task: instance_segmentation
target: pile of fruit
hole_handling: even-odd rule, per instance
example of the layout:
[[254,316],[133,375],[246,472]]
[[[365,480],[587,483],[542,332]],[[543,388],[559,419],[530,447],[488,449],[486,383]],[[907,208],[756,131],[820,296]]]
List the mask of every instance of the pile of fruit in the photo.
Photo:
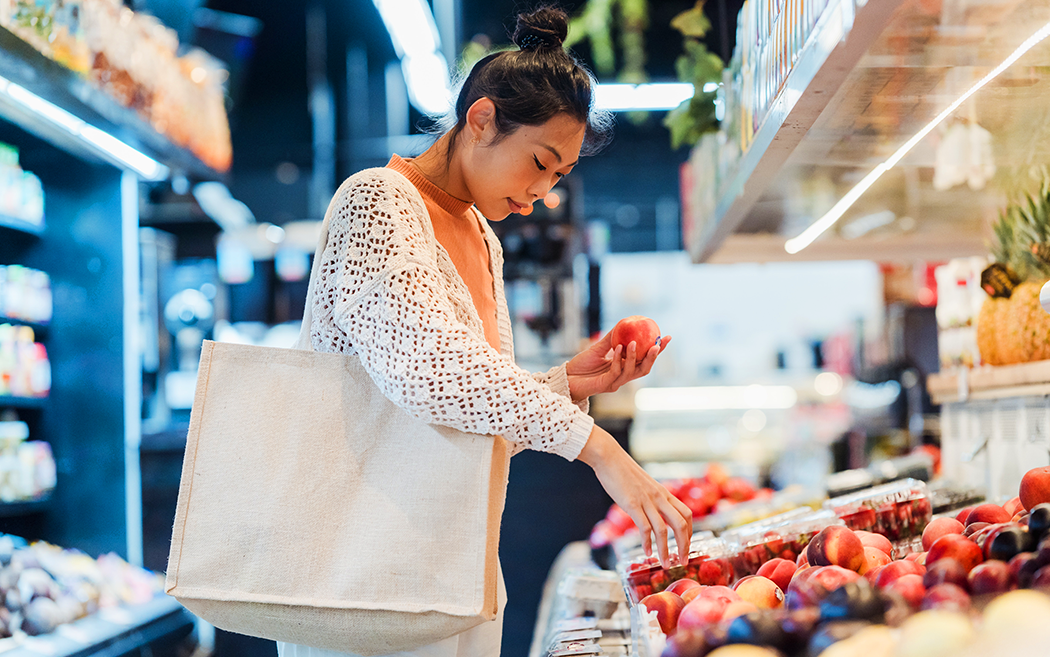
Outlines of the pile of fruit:
[[0,641],[13,640],[8,637],[31,636],[49,633],[65,623],[71,622],[101,609],[127,604],[140,604],[148,601],[163,591],[163,581],[160,576],[129,564],[115,554],[102,555],[97,560],[81,552],[39,542],[28,545],[21,538],[0,534]]
[[[711,464],[703,477],[681,479],[664,483],[668,490],[691,510],[694,521],[714,512],[742,502],[764,497],[770,497],[773,492],[769,489],[757,490],[748,480],[738,477],[731,477],[719,464]],[[613,504],[608,511],[606,518],[595,524],[590,536],[590,546],[595,549],[605,547],[628,532],[636,529],[634,523],[626,512],[617,505]]]
[[[893,545],[885,536],[834,524],[819,531],[794,561],[778,557],[765,562],[754,575],[744,576],[733,585],[706,585],[682,578],[641,599],[639,604],[654,615],[668,641],[662,657],[728,657],[727,649],[743,643],[749,646],[743,654],[841,657],[845,655],[957,655],[941,648],[978,642],[990,625],[997,627],[1015,614],[1000,610],[1027,609],[1019,615],[1045,636],[1050,628],[1050,468],[1037,468],[1024,475],[1019,496],[1002,505],[984,503],[929,522],[921,533],[922,550],[893,560]],[[965,626],[966,643],[960,644],[949,628]],[[994,607],[996,615],[994,622],[988,621]]]

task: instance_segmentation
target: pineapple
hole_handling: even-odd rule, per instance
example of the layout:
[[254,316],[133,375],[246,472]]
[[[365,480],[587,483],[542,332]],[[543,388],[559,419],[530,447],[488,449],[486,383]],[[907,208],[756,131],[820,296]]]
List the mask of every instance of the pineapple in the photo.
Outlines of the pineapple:
[[978,346],[983,362],[994,365],[1010,364],[1050,359],[1050,315],[1043,311],[1039,302],[1039,290],[1050,277],[1050,186],[1045,184],[1037,196],[1028,195],[1019,203],[1013,204],[1004,211],[993,228],[998,241],[993,251],[996,262],[982,274],[982,285],[991,297],[985,301],[978,316],[977,333]]

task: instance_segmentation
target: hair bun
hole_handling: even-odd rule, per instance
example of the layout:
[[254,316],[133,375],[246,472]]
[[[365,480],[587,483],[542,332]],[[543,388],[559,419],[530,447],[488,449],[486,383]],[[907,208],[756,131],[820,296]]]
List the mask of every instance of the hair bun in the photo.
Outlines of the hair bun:
[[568,18],[565,12],[553,7],[542,7],[530,13],[523,13],[518,15],[516,28],[512,37],[513,42],[522,50],[545,48],[560,48],[567,36],[568,30]]

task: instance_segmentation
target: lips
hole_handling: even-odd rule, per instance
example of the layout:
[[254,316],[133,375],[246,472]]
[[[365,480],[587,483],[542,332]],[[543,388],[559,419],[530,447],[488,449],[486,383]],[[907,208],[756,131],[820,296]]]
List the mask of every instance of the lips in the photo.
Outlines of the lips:
[[517,203],[511,199],[508,198],[508,203],[512,212],[519,213],[528,206]]

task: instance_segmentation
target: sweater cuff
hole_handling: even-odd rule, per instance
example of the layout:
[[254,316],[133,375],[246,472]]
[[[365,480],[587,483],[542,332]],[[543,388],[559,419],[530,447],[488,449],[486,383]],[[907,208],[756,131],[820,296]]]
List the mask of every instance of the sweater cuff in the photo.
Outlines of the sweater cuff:
[[[534,374],[534,378],[549,387],[556,393],[567,398],[572,399],[567,376],[567,362],[552,368],[546,372]],[[582,411],[587,414],[590,408],[589,397],[582,400],[572,402]]]
[[594,426],[594,419],[583,413],[574,413],[573,418],[569,427],[567,439],[553,448],[552,452],[570,461],[576,460],[589,438]]

